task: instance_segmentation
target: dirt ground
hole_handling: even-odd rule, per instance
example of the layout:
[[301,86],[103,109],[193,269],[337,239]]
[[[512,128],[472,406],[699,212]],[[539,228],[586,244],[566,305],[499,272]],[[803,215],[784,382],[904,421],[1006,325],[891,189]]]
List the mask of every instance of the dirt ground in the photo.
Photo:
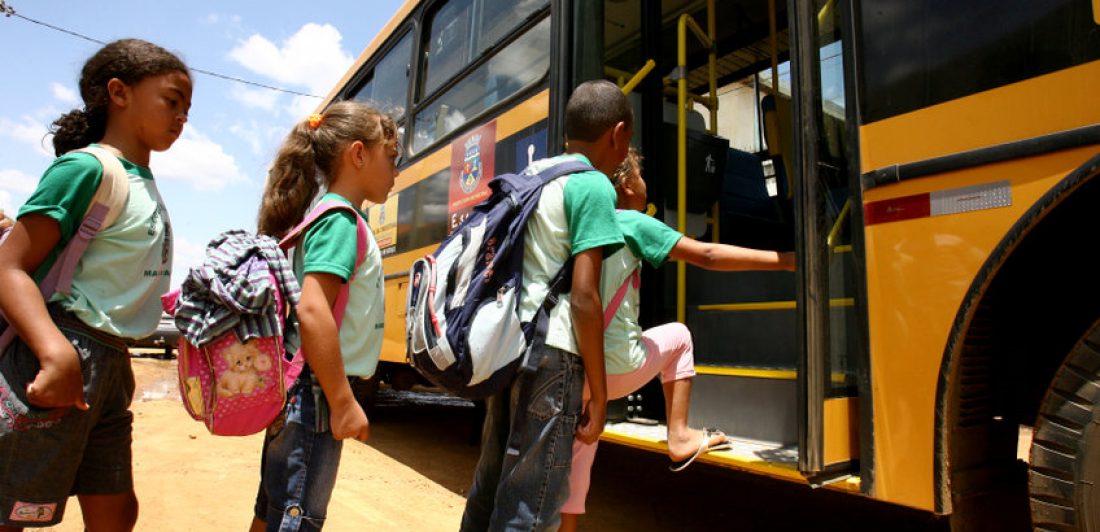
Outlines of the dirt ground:
[[[133,364],[138,385],[133,406],[135,417],[133,453],[135,485],[141,507],[136,530],[177,531],[246,530],[250,522],[257,484],[261,436],[225,437],[210,435],[202,424],[191,419],[179,401],[175,378],[175,362],[135,358]],[[468,484],[477,454],[467,443],[468,430],[451,430],[443,440],[405,438],[399,446],[393,424],[379,423],[373,427],[370,444],[349,441],[344,447],[337,485],[330,505],[326,530],[340,531],[457,530],[465,501],[460,492]],[[61,525],[44,530],[79,531],[84,527],[76,500],[71,499]],[[415,458],[417,470],[401,461]]]
[[[840,493],[704,465],[694,466],[682,473],[671,473],[664,455],[606,443],[601,445],[588,499],[588,513],[579,526],[584,531],[671,532],[709,530],[842,530],[943,532],[948,526],[926,513]],[[371,414],[372,432],[369,444],[346,443],[325,531],[457,531],[478,451],[471,439],[481,429],[473,404],[428,393],[409,394],[384,390]],[[133,358],[138,387],[133,408],[135,415],[134,466],[136,487],[141,507],[137,527],[138,531],[245,531],[250,523],[257,483],[261,436],[238,438],[210,436],[202,424],[192,421],[178,400],[175,361]],[[52,530],[75,532],[83,529],[78,505],[72,499],[63,522]]]

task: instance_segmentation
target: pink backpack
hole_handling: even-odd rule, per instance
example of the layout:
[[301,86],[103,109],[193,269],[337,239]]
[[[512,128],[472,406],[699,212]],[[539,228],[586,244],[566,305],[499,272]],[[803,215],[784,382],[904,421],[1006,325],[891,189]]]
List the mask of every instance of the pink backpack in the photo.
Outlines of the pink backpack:
[[[201,346],[192,345],[182,333],[178,345],[178,372],[182,403],[193,418],[204,423],[212,435],[241,436],[253,434],[265,429],[283,410],[288,390],[294,383],[302,370],[304,359],[300,348],[289,360],[284,349],[284,339],[281,335],[253,338],[242,344],[234,330],[230,330]],[[336,201],[326,201],[316,206],[301,223],[287,234],[278,245],[285,251],[291,248],[313,221],[332,209],[346,209],[354,214],[358,227],[356,271],[366,256],[368,227],[350,205]],[[332,308],[338,328],[345,312],[351,282],[351,278],[342,287]],[[275,289],[277,314],[284,319],[288,315],[284,294]],[[162,297],[166,311],[173,313],[179,293],[178,289]],[[273,286],[277,286],[274,276],[269,272]]]

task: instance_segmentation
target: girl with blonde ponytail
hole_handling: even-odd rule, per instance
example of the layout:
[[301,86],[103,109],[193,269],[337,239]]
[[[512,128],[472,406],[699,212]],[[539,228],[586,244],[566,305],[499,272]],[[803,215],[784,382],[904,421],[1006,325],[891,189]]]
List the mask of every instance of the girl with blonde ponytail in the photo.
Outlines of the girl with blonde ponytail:
[[[349,377],[370,378],[377,367],[383,332],[383,281],[380,250],[369,231],[366,259],[357,266],[357,222],[350,211],[334,209],[314,220],[295,249],[296,274],[302,286],[298,313],[305,367],[291,391],[283,417],[269,428],[264,444],[260,485],[251,530],[319,530],[323,524],[336,476],[343,439],[367,440],[370,422],[352,394]],[[258,232],[279,238],[300,223],[314,199],[323,191],[320,201],[336,200],[352,205],[359,217],[367,218],[360,209],[363,202],[383,203],[393,187],[400,148],[394,123],[389,117],[360,102],[341,101],[295,125],[280,149],[270,169],[258,217]],[[352,281],[343,320],[338,328],[332,309],[342,284]]]

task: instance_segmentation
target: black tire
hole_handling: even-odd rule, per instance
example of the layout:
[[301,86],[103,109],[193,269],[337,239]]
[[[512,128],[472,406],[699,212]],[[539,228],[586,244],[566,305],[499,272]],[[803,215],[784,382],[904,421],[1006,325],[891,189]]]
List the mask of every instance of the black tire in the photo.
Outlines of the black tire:
[[1030,457],[1029,488],[1032,523],[1036,530],[1067,531],[1100,531],[1100,420],[1100,320],[1075,345],[1058,371],[1042,402],[1033,435]]

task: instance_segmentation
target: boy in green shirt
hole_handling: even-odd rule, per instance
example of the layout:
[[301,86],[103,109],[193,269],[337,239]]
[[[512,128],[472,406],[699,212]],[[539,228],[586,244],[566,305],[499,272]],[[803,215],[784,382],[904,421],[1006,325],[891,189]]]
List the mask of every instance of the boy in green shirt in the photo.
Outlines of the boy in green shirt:
[[[615,192],[608,177],[626,156],[632,135],[633,112],[624,94],[612,83],[601,80],[582,83],[569,99],[565,115],[567,154],[534,162],[524,171],[533,173],[569,158],[590,163],[597,171],[578,173],[559,178],[546,185],[526,228],[520,318],[529,321],[546,296],[548,283],[571,256],[573,260],[572,289],[562,297],[550,315],[545,349],[530,355],[541,360],[535,373],[520,373],[505,390],[486,400],[486,419],[482,439],[482,451],[461,524],[463,532],[506,529],[552,530],[558,527],[559,513],[566,496],[572,441],[573,432],[582,441],[593,443],[604,429],[607,397],[603,353],[602,306],[599,287],[605,248],[614,251],[624,242],[615,220]],[[582,392],[586,377],[592,393],[590,401],[582,406]]]

